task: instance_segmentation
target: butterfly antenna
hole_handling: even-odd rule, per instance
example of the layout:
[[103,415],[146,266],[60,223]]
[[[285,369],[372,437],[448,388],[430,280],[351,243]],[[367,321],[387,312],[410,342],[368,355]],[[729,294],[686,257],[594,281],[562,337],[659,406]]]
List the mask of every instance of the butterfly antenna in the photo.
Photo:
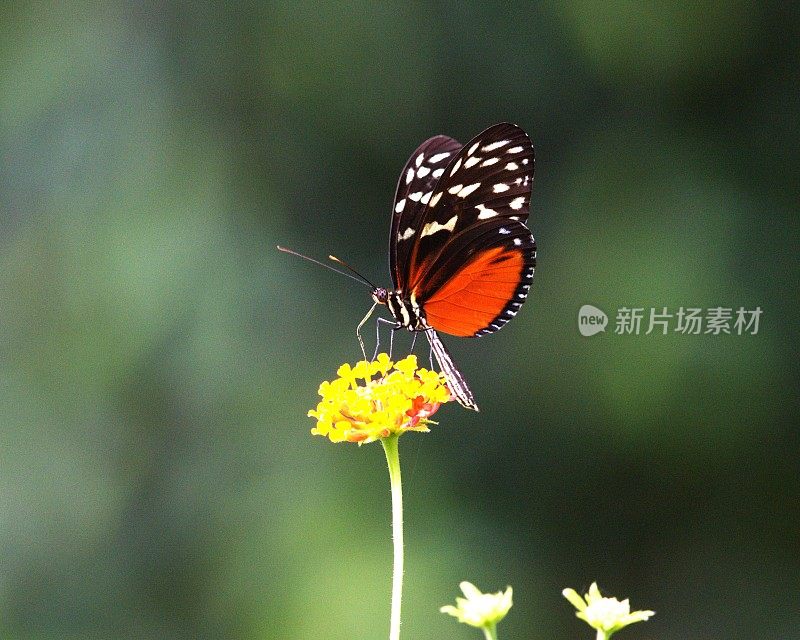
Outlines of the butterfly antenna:
[[355,269],[353,267],[342,260],[332,255],[328,255],[329,259],[340,264],[346,268],[367,284],[373,289],[378,288]]
[[335,268],[325,263],[287,248],[278,245],[277,248],[282,252],[296,256],[311,262],[349,278],[357,281],[364,285],[369,287],[374,290],[376,287],[369,281],[351,267],[340,260],[329,255],[329,258],[343,265],[358,276],[358,278],[344,271]]

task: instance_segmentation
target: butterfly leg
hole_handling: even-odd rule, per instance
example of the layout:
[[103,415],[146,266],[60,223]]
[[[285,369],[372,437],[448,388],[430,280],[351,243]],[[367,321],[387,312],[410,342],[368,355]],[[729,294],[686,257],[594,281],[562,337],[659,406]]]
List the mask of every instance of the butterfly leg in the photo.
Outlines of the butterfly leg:
[[363,339],[361,335],[361,329],[366,322],[372,314],[378,303],[374,303],[368,312],[358,325],[356,331],[357,338],[361,349],[364,360],[366,360],[366,354],[365,347]]
[[390,335],[390,356],[391,354],[391,349],[392,339],[394,334],[394,330],[398,328],[395,322],[386,319],[379,316],[376,321],[376,344],[372,359],[375,360],[379,351],[380,345],[380,328],[381,324],[387,324],[392,325],[392,332]]
[[401,328],[401,325],[396,325],[398,326],[393,326],[390,335],[389,349],[388,354],[390,358],[392,357],[393,349],[393,344],[394,336],[396,331]]

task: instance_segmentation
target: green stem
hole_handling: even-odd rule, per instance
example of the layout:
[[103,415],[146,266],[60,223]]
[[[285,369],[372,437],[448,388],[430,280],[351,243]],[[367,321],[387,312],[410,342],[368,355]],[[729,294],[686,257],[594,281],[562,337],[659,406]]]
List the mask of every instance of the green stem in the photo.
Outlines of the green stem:
[[389,640],[399,640],[400,632],[401,607],[404,557],[403,548],[403,521],[402,488],[398,443],[399,434],[394,434],[388,437],[381,439],[384,449],[389,470],[392,500],[392,527],[394,558],[391,603],[390,629]]
[[497,640],[496,624],[493,624],[482,627],[486,640]]

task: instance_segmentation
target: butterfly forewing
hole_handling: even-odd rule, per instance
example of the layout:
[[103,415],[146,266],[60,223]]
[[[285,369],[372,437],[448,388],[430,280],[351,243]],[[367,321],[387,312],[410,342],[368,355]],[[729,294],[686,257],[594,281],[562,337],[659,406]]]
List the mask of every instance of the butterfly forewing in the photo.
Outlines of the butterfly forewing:
[[444,174],[447,166],[461,148],[461,144],[448,136],[438,135],[427,140],[419,146],[411,156],[404,167],[399,179],[393,204],[393,214],[390,235],[390,269],[395,289],[401,289],[405,281],[401,271],[407,264],[410,251],[413,245],[419,222],[426,212],[434,187]]
[[404,280],[405,287],[410,291],[424,284],[429,270],[448,243],[474,226],[479,226],[496,217],[524,222],[528,215],[532,182],[534,157],[532,145],[526,133],[515,125],[503,123],[488,129],[463,146],[448,164],[428,199],[428,205],[417,214],[415,233],[408,238],[410,247],[406,247],[404,255],[409,256],[404,264],[398,260],[398,272]]

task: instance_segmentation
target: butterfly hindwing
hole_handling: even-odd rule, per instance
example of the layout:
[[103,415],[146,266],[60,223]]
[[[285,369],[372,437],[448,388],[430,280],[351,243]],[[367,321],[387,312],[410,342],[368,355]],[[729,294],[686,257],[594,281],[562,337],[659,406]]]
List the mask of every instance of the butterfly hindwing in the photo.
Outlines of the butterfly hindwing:
[[419,221],[424,214],[434,187],[443,175],[448,164],[462,147],[459,142],[447,136],[439,135],[428,139],[419,146],[411,156],[404,167],[399,178],[393,205],[393,212],[390,236],[390,270],[395,288],[401,288],[404,282],[399,270],[407,264],[409,253],[413,245],[413,237]]
[[527,298],[536,263],[536,246],[532,234],[521,221],[496,218],[479,225],[474,225],[446,246],[428,272],[430,276],[412,293],[425,311],[427,322],[436,329],[457,336],[481,336],[497,331],[513,318]]

